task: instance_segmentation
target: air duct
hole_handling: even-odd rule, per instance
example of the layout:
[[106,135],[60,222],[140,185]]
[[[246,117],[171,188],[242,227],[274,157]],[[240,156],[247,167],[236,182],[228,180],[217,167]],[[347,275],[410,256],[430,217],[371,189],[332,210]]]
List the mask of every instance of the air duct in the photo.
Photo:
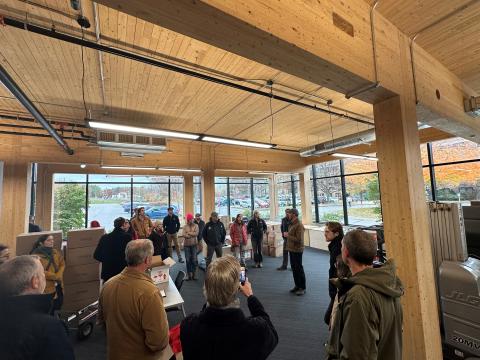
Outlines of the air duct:
[[357,133],[343,137],[330,141],[314,145],[300,150],[300,156],[305,157],[328,154],[344,148],[364,143],[369,143],[375,140],[375,130],[371,129],[361,132]]
[[165,138],[159,137],[136,135],[103,131],[97,131],[97,134],[95,143],[103,150],[115,151],[123,153],[134,153],[138,154],[153,153],[160,153],[166,151],[167,147],[167,143]]

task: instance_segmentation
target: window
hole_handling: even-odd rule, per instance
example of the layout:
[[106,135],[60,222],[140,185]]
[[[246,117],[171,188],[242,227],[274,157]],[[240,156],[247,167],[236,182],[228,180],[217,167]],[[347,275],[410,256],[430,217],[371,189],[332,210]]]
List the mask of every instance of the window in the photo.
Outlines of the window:
[[[228,189],[226,182],[225,184],[219,183],[221,184],[215,184],[215,210],[219,215],[220,216],[228,216],[229,214],[229,207],[227,203],[228,195],[227,197]],[[205,217],[209,216],[209,214],[204,214]]]
[[364,175],[354,175],[345,177],[346,195],[347,211],[349,224],[362,225],[367,226],[382,223],[379,186],[377,174],[366,174]]
[[234,217],[238,214],[242,214],[243,216],[250,217],[252,216],[252,207],[251,186],[251,182],[250,178],[229,178],[230,200],[230,216]]
[[262,218],[267,220],[270,219],[270,207],[269,190],[270,192],[269,183],[269,179],[253,179],[253,186],[254,202],[255,202],[254,206],[255,210],[258,210]]
[[[97,221],[108,231],[113,230],[113,223],[116,218],[121,217],[130,218],[131,192],[130,180],[126,183],[88,183],[88,214],[87,225],[93,220]],[[123,181],[131,179],[124,179]]]
[[194,176],[193,179],[193,183],[194,203],[194,212],[197,213],[201,213],[202,211],[202,196],[201,181],[201,177],[199,176]]
[[277,211],[278,217],[277,221],[284,216],[285,210],[287,208],[293,208],[293,198],[294,194],[292,191],[292,182],[291,175],[279,175],[277,178],[277,197],[278,207]]
[[370,160],[351,158],[347,158],[343,160],[344,168],[344,175],[352,174],[356,174],[372,172],[377,172],[377,160]]
[[438,201],[459,201],[466,202],[480,199],[480,162],[469,162],[467,163],[463,163],[439,166],[435,166],[436,192],[436,197]]
[[68,231],[74,229],[79,229],[85,227],[86,201],[86,184],[73,183],[55,183],[53,187],[54,196],[53,209],[53,230],[63,230],[63,236],[66,237]]
[[432,144],[433,159],[435,164],[440,164],[444,163],[460,161],[473,160],[480,159],[480,145],[461,138],[455,138],[434,142]]
[[331,178],[317,179],[316,182],[319,219],[319,222],[336,221],[344,223],[343,204],[342,198],[341,177],[333,177]]

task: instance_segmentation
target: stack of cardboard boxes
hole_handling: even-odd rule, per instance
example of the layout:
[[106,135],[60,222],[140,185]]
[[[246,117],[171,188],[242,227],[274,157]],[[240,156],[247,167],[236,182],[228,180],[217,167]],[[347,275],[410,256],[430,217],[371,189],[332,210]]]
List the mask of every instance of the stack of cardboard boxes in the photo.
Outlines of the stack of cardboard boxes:
[[61,310],[68,311],[77,311],[89,305],[98,300],[100,287],[99,264],[93,257],[94,252],[100,238],[104,233],[104,228],[89,228],[91,229],[73,230],[68,232],[67,239],[67,245],[65,253],[66,268],[64,274],[64,303]]
[[283,240],[281,230],[281,224],[270,224],[267,228],[267,240],[268,252],[268,256],[274,257],[278,257],[283,255]]
[[62,245],[62,231],[42,231],[44,232],[27,233],[21,234],[17,236],[16,241],[16,256],[24,255],[28,255],[32,250],[34,244],[39,237],[43,235],[52,235],[54,239],[54,248],[61,251]]

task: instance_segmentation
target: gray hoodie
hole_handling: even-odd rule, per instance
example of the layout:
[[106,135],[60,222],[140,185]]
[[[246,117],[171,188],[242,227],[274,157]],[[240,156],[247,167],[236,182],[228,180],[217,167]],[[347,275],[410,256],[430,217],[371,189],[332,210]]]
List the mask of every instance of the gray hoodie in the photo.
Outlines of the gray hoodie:
[[329,343],[327,347],[327,359],[372,360],[402,360],[402,326],[403,316],[400,298],[403,294],[403,287],[400,279],[396,276],[394,260],[389,260],[381,268],[368,268],[347,279],[337,279],[335,283],[339,289],[339,301],[337,313],[330,335]]

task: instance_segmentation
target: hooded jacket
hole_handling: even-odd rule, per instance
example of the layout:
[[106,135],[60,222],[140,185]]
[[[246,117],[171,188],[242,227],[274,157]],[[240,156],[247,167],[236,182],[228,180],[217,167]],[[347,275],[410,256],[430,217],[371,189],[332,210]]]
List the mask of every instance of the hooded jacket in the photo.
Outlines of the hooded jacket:
[[334,323],[331,330],[329,342],[327,349],[327,359],[372,360],[402,360],[402,324],[403,316],[400,298],[403,294],[403,286],[395,272],[396,268],[393,260],[389,260],[381,268],[368,268],[347,279],[335,279],[334,281],[339,289],[339,301]]

